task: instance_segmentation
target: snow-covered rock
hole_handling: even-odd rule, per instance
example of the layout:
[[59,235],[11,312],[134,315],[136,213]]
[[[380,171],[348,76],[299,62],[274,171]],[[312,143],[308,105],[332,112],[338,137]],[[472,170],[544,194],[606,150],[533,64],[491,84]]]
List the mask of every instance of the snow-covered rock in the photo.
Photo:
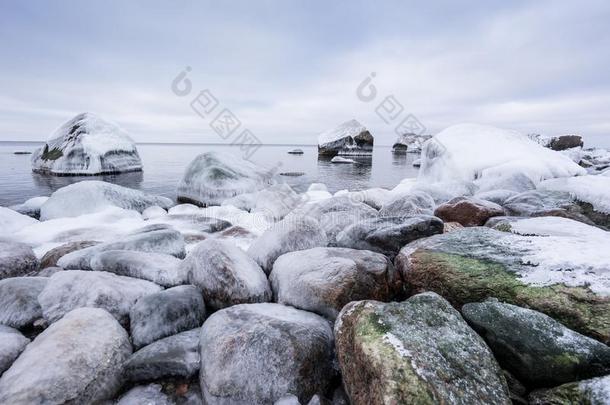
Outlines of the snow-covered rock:
[[209,239],[198,244],[189,254],[181,266],[181,271],[188,275],[189,282],[199,288],[206,300],[206,304],[215,309],[219,309],[237,304],[265,302],[270,301],[272,297],[271,290],[266,275],[258,264],[242,250],[229,242]]
[[213,205],[220,205],[224,200],[241,194],[254,192],[273,185],[276,181],[272,172],[231,154],[212,152],[206,152],[196,157],[188,166],[179,184],[177,193],[179,202],[186,202],[204,206]]
[[183,285],[140,297],[132,307],[129,314],[131,335],[134,346],[138,348],[149,344],[159,339],[201,326],[206,316],[205,303],[200,291],[194,285]]
[[428,215],[432,215],[436,205],[434,200],[431,196],[424,192],[419,190],[413,190],[413,191],[395,196],[389,199],[380,209],[379,214],[382,217],[408,217],[421,214]]
[[13,233],[18,231],[27,226],[38,223],[36,219],[20,213],[11,209],[4,207],[0,207],[0,237],[11,237]]
[[148,220],[154,218],[158,218],[167,215],[167,211],[163,208],[158,206],[152,206],[147,208],[142,211],[142,217],[144,220]]
[[591,204],[594,210],[604,214],[610,214],[610,177],[595,175],[590,175],[578,177],[555,179],[544,181],[537,186],[541,190],[549,190],[569,193],[574,198],[579,201],[586,203]]
[[180,266],[181,260],[173,256],[167,254],[151,252],[145,252],[126,250],[107,250],[94,255],[90,261],[90,266],[92,270],[109,272],[114,274],[136,278],[151,281],[164,287],[171,287],[187,283],[187,274]]
[[253,213],[264,215],[273,220],[277,220],[281,219],[297,206],[301,201],[301,196],[294,192],[290,186],[286,184],[279,184],[257,192],[242,194],[223,201],[222,206],[231,205],[243,210]]
[[4,240],[0,240],[0,280],[2,279],[26,275],[37,270],[39,265],[39,262],[31,248],[26,244]]
[[0,376],[11,366],[25,348],[30,341],[29,339],[24,336],[17,330],[0,324]]
[[372,188],[364,190],[356,191],[349,192],[351,191],[343,190],[335,193],[335,197],[343,196],[348,197],[351,201],[356,202],[361,202],[368,205],[377,210],[379,210],[384,204],[390,200],[391,196],[391,191],[383,188]]
[[368,130],[361,124],[357,120],[353,119],[342,124],[337,127],[322,133],[318,137],[318,154],[330,156],[341,155],[372,155],[374,139]]
[[351,164],[356,163],[356,161],[352,159],[346,158],[340,156],[336,156],[331,159],[331,163],[346,164]]
[[297,396],[302,403],[307,403],[314,394],[325,392],[335,374],[333,367],[333,334],[328,322],[320,316],[279,304],[262,303],[236,305],[219,311],[210,316],[202,328],[200,348],[201,357],[200,384],[205,403],[210,405],[231,403],[270,404],[290,393]]
[[123,364],[131,354],[132,350],[127,333],[109,313],[99,308],[81,308],[70,312],[57,322],[38,335],[0,379],[0,404],[77,404],[96,403],[113,398],[123,383]]
[[582,148],[584,144],[582,137],[578,135],[566,135],[550,136],[546,136],[539,134],[528,134],[527,137],[539,144],[547,148],[551,149],[555,151],[562,151],[575,148]]
[[31,326],[34,322],[42,317],[42,310],[38,301],[38,297],[48,282],[48,279],[44,277],[15,277],[2,280],[0,280],[0,324],[19,329]]
[[392,151],[395,153],[420,153],[425,142],[431,138],[431,135],[420,135],[409,133],[399,135],[392,147]]
[[288,150],[288,154],[300,155],[304,154],[303,150],[298,148],[294,149],[293,149],[289,151]]
[[110,313],[123,324],[127,323],[127,318],[131,308],[139,298],[160,291],[161,287],[151,282],[122,276],[118,276],[111,273],[89,271],[71,270],[59,272],[50,277],[47,284],[39,296],[38,299],[42,309],[44,318],[51,323],[56,321],[75,308],[88,307],[102,308]]
[[307,250],[288,253],[279,257],[274,264],[270,277],[275,297],[278,303],[313,312],[334,320],[341,309],[349,302],[364,299],[383,301],[391,300],[398,291],[400,279],[392,264],[384,255],[370,251],[341,248],[314,248]]
[[308,188],[306,192],[304,193],[302,198],[305,203],[310,203],[333,197],[332,196],[325,184],[321,183],[312,183]]
[[422,164],[419,174],[419,181],[431,183],[455,180],[462,181],[470,181],[500,177],[513,174],[516,172],[525,174],[534,184],[550,178],[567,177],[586,174],[585,170],[562,154],[543,147],[520,133],[487,126],[471,124],[461,124],[452,126],[442,131],[425,144],[422,153]]
[[134,142],[126,131],[115,124],[104,120],[95,114],[91,113],[83,113],[66,122],[50,135],[44,146],[36,150],[32,156],[32,168],[34,172],[57,175],[91,175],[117,173],[142,170],[142,164]]
[[170,208],[174,204],[169,198],[147,194],[141,191],[102,181],[93,180],[91,181],[83,181],[63,187],[53,193],[45,203],[41,206],[40,213],[41,220],[65,217],[73,217],[103,211],[110,206],[141,212],[152,206],[159,206],[165,208]]
[[37,219],[40,217],[40,210],[42,205],[47,201],[49,197],[45,196],[39,196],[41,197],[36,197],[28,199],[23,203],[10,208],[13,209],[21,214]]

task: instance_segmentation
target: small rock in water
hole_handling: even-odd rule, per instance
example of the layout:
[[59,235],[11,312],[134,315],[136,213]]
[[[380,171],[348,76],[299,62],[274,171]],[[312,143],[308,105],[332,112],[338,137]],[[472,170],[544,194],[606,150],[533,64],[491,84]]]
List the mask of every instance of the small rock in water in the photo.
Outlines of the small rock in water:
[[0,240],[0,280],[7,278],[27,275],[27,274],[35,272],[39,266],[39,262],[31,248],[27,245],[22,243],[5,240]]
[[456,404],[510,404],[508,389],[501,370],[486,344],[466,323],[459,314],[446,300],[434,293],[422,293],[400,303],[381,303],[374,301],[357,301],[344,306],[335,323],[335,333],[338,358],[344,386],[352,404],[435,404],[439,403]]
[[457,222],[465,226],[483,226],[488,219],[495,216],[505,215],[504,209],[499,205],[489,201],[481,200],[471,197],[458,197],[436,208],[434,215],[448,222]]
[[175,287],[155,293],[142,296],[132,307],[129,314],[131,335],[134,346],[139,348],[162,338],[181,332],[201,326],[206,316],[205,303],[200,291],[194,286],[189,285]]
[[366,155],[370,156],[372,154],[374,139],[370,132],[362,125],[354,119],[342,124],[335,128],[322,133],[318,137],[318,154],[327,156],[344,155]]
[[123,365],[132,352],[128,334],[108,312],[98,308],[81,308],[70,312],[39,335],[24,351],[0,379],[0,404],[62,404],[66,403],[81,404],[97,403],[113,398],[123,383]]
[[295,177],[299,177],[305,175],[305,172],[280,172],[282,173],[278,173],[282,176]]
[[206,304],[215,309],[220,309],[237,304],[266,302],[271,300],[272,294],[266,275],[258,264],[242,250],[229,242],[210,239],[200,243],[192,250],[184,261],[181,270],[188,275],[189,281],[200,289],[206,300]]
[[24,336],[17,330],[7,326],[0,325],[0,376],[11,366],[25,348],[30,342],[30,340]]
[[15,151],[14,154],[17,155],[29,155],[33,153],[29,151],[28,151]]
[[340,156],[336,156],[331,159],[331,163],[339,163],[348,164],[355,163],[357,162],[352,159],[344,158]]
[[48,279],[43,277],[15,277],[2,280],[0,280],[0,324],[6,325],[14,328],[21,329],[33,325],[36,320],[42,318],[42,310],[38,301],[38,297],[48,282]]
[[296,148],[298,149],[293,149],[289,151],[288,150],[288,154],[290,154],[301,155],[305,153],[302,151],[304,150]]

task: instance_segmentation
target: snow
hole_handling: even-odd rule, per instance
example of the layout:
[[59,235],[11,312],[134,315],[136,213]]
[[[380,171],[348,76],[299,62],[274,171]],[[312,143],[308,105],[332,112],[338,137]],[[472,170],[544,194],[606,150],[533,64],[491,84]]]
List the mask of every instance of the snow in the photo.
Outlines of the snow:
[[356,120],[352,118],[352,120],[345,122],[334,128],[326,131],[318,135],[318,145],[324,145],[340,140],[344,138],[349,137],[353,138],[363,132],[367,131],[366,127],[365,127]]
[[595,210],[606,214],[610,214],[610,177],[597,175],[587,175],[578,177],[547,180],[539,184],[538,188],[544,190],[549,190],[567,192],[574,198],[582,202],[591,204]]
[[543,180],[560,177],[567,177],[586,174],[586,170],[581,167],[562,154],[543,147],[518,132],[474,124],[460,124],[446,128],[425,144],[422,153],[422,163],[418,178],[420,182],[472,181],[481,179],[506,176],[521,172],[527,176],[536,184]]
[[142,164],[134,142],[126,131],[113,123],[106,121],[94,113],[84,113],[78,115],[61,126],[49,136],[45,146],[35,151],[32,157],[32,166],[34,171],[53,174],[90,174],[113,173],[142,170]]
[[610,403],[610,375],[607,376],[595,378],[588,380],[583,381],[579,383],[579,389],[587,393],[591,404],[597,405],[597,404],[601,405]]
[[22,204],[17,205],[10,208],[15,210],[25,215],[35,216],[38,217],[39,215],[41,206],[47,201],[49,197],[43,196],[39,196],[41,197],[36,197],[28,199]]
[[0,237],[10,237],[16,232],[28,226],[39,223],[39,221],[35,219],[25,215],[19,213],[11,209],[4,207],[0,207]]
[[352,159],[344,158],[340,156],[336,156],[331,159],[331,163],[337,163],[348,164],[357,163]]

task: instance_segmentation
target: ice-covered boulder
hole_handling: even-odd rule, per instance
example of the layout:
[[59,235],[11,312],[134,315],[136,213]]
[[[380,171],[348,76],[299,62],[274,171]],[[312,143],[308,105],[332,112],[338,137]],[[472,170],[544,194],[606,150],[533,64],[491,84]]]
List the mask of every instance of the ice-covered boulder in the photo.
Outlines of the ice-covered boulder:
[[210,316],[201,329],[200,351],[201,357],[200,384],[205,403],[210,405],[234,403],[253,404],[270,404],[289,394],[297,396],[302,403],[307,403],[314,394],[325,392],[335,375],[333,367],[333,334],[328,322],[318,315],[279,304],[262,303],[236,305],[219,311]]
[[431,138],[431,135],[419,135],[411,133],[404,133],[406,134],[399,135],[392,147],[392,151],[395,153],[420,153],[425,142]]
[[38,222],[36,219],[20,213],[12,209],[4,207],[0,207],[0,237],[10,237],[13,233],[18,231],[27,226],[34,224]]
[[274,264],[270,276],[275,298],[278,303],[313,312],[334,320],[343,306],[352,301],[367,299],[386,301],[392,299],[400,288],[400,279],[391,262],[381,254],[369,251],[343,248],[315,248],[307,250],[288,253],[279,257]]
[[500,302],[491,299],[484,302],[467,304],[462,307],[462,315],[484,338],[494,353],[501,366],[515,375],[519,380],[527,383],[531,386],[546,387],[588,378],[601,376],[610,373],[610,349],[607,345],[573,331],[546,315],[536,311]]
[[45,145],[34,152],[31,159],[33,171],[46,174],[61,175],[93,175],[118,173],[142,170],[142,164],[135,144],[126,131],[113,123],[106,121],[94,113],[82,113],[62,125],[50,135]]
[[116,401],[116,405],[171,405],[174,403],[167,394],[164,393],[162,389],[162,385],[153,383],[146,385],[136,386],[132,388],[124,394]]
[[30,341],[31,340],[24,336],[16,329],[0,324],[0,376],[11,366],[25,348]]
[[481,226],[485,224],[490,217],[501,216],[505,214],[504,209],[499,205],[490,201],[482,200],[472,197],[458,197],[448,202],[438,206],[434,212],[434,215],[447,222],[457,222],[464,226]]
[[347,156],[354,155],[372,155],[374,139],[370,132],[361,124],[357,120],[353,119],[342,124],[337,127],[322,133],[318,137],[318,154],[328,156],[343,155]]
[[44,277],[16,277],[0,280],[0,324],[6,325],[19,329],[31,326],[34,322],[42,317],[42,310],[38,301],[38,296],[47,284],[48,279]]
[[181,267],[181,271],[188,275],[189,282],[199,288],[203,294],[207,305],[214,309],[219,309],[237,304],[267,302],[272,298],[271,290],[266,275],[256,261],[235,245],[227,241],[208,239],[196,245],[184,261]]
[[510,404],[508,390],[502,371],[485,343],[466,323],[460,315],[446,300],[434,293],[422,293],[414,296],[403,302],[383,303],[372,301],[355,301],[344,307],[335,323],[337,354],[346,391],[352,404]]
[[243,210],[253,213],[264,215],[273,220],[277,220],[281,219],[297,206],[301,201],[301,196],[294,192],[290,186],[286,184],[278,184],[257,192],[242,194],[223,201],[222,205],[231,205]]
[[562,154],[543,147],[520,133],[487,126],[471,124],[461,124],[452,126],[442,131],[425,144],[422,153],[422,163],[419,173],[419,180],[427,183],[454,181],[470,181],[507,176],[516,172],[525,174],[534,183],[551,178],[576,176],[587,174],[584,169]]
[[339,156],[335,156],[331,159],[331,163],[340,164],[352,164],[356,163],[356,161],[352,159],[346,158]]
[[0,280],[2,279],[26,275],[37,270],[39,265],[39,262],[31,248],[26,244],[4,240],[0,240]]
[[131,354],[132,350],[127,333],[109,313],[99,308],[81,308],[70,312],[57,322],[38,335],[0,379],[0,404],[82,404],[97,403],[113,398],[123,383],[123,364]]
[[206,316],[205,303],[200,291],[195,286],[185,285],[172,288],[140,297],[132,307],[129,314],[131,335],[134,346],[138,348],[149,344],[159,339],[201,326]]
[[49,197],[45,196],[41,196],[39,197],[34,197],[27,200],[23,203],[10,207],[12,209],[16,211],[21,214],[28,216],[35,219],[39,219],[40,215],[40,209],[43,204],[47,201]]
[[555,151],[562,151],[575,148],[582,148],[584,144],[582,137],[578,135],[568,135],[548,136],[544,136],[540,134],[528,134],[527,136],[534,141],[547,148],[551,149]]
[[589,204],[591,208],[590,209],[608,217],[608,226],[610,226],[610,177],[597,175],[587,175],[578,177],[547,180],[539,184],[538,188],[541,190],[548,190],[568,193],[579,202]]
[[129,380],[134,382],[156,380],[164,378],[175,377],[191,378],[196,375],[200,368],[200,356],[199,352],[200,328],[196,328],[188,331],[179,333],[156,341],[142,348],[136,352],[129,358],[125,364],[125,375]]
[[227,153],[207,152],[196,157],[187,167],[178,187],[177,194],[179,202],[191,203],[202,206],[219,205],[226,199],[245,193],[250,193],[261,190],[274,184],[276,180],[273,172],[265,169],[239,157]]
[[183,261],[171,255],[161,253],[133,251],[129,250],[108,250],[96,254],[91,258],[90,265],[91,269],[95,271],[103,271],[130,277],[151,281],[164,287],[171,287],[187,283],[187,274],[180,266]]
[[414,190],[404,194],[399,194],[389,199],[380,209],[379,214],[382,217],[408,217],[422,214],[425,215],[433,215],[436,204],[433,198],[428,194],[420,190]]
[[59,272],[50,277],[47,284],[39,296],[38,299],[42,309],[44,318],[51,323],[56,321],[75,308],[88,307],[104,308],[123,324],[127,323],[128,315],[131,308],[139,298],[160,291],[161,287],[148,281],[115,275],[111,273],[90,271],[71,270]]
[[40,208],[40,216],[41,220],[65,217],[73,217],[102,211],[111,206],[141,212],[152,206],[160,206],[167,209],[173,205],[173,201],[165,197],[152,195],[136,190],[103,181],[91,180],[93,181],[83,181],[63,187],[53,193],[50,197]]

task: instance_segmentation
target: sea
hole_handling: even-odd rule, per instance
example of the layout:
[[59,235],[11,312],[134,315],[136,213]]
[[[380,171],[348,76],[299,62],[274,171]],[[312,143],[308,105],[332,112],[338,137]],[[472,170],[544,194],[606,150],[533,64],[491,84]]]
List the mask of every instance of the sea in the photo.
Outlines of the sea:
[[[97,176],[54,176],[32,173],[30,162],[31,154],[15,154],[15,152],[32,152],[43,144],[39,142],[0,142],[0,206],[9,206],[21,203],[32,197],[41,196],[48,196],[58,189],[72,183],[84,180],[101,180],[159,195],[175,199],[177,186],[188,164],[199,154],[210,151],[229,152],[240,158],[242,153],[238,146],[221,144],[160,144],[142,143],[137,146],[144,167],[143,171],[113,175]],[[353,164],[343,164],[331,163],[329,158],[318,157],[316,145],[262,145],[249,159],[254,162],[278,173],[291,174],[278,177],[299,192],[304,192],[311,183],[324,183],[331,192],[347,189],[352,191],[376,187],[391,188],[397,185],[402,179],[416,177],[418,170],[412,164],[420,155],[411,153],[401,155],[393,154],[390,146],[375,146],[373,155],[368,157],[349,157],[357,162]],[[303,151],[302,155],[289,154],[288,151],[299,148]]]

